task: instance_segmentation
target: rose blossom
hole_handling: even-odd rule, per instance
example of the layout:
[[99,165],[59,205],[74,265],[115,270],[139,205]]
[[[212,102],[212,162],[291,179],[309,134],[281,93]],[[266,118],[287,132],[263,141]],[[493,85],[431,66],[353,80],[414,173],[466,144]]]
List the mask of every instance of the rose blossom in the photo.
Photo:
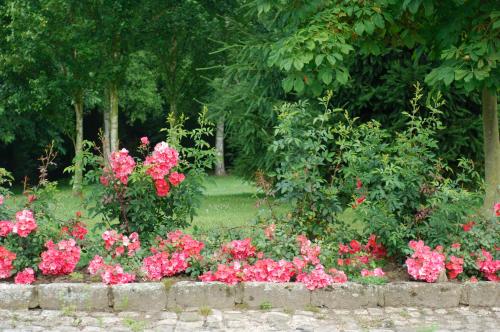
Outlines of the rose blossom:
[[0,221],[0,237],[5,237],[11,233],[13,229],[14,226],[12,222],[10,221],[6,221]]
[[301,282],[310,290],[318,289],[319,288],[323,288],[333,283],[333,277],[325,272],[324,268],[321,264],[317,264],[314,269],[314,270],[307,274],[306,273],[302,273],[297,276],[297,281]]
[[4,247],[0,245],[0,279],[7,278],[10,276],[12,268],[13,268],[12,263],[16,258],[16,254],[10,251]]
[[92,275],[93,275],[97,274],[99,270],[101,270],[104,266],[105,265],[104,260],[101,256],[97,255],[95,255],[93,259],[90,262],[88,268],[88,272]]
[[385,276],[385,275],[384,271],[380,268],[374,268],[373,271],[365,269],[364,268],[361,272],[361,276],[366,277],[373,276],[377,277],[381,277]]
[[147,136],[143,136],[145,137],[141,137],[140,140],[142,145],[149,145],[150,142]]
[[164,197],[168,195],[170,188],[168,182],[163,179],[157,179],[159,180],[155,180],[155,186],[157,194],[160,197]]
[[435,282],[437,279],[441,271],[445,270],[445,255],[435,250],[431,250],[430,247],[426,246],[423,241],[412,241],[408,242],[410,247],[414,252],[411,257],[406,260],[408,272],[415,280],[424,280],[427,282]]
[[251,244],[251,238],[247,238],[243,240],[234,240],[222,247],[222,251],[231,255],[233,259],[238,260],[244,260],[255,255],[256,248]]
[[36,222],[32,212],[26,209],[16,213],[16,223],[13,228],[12,232],[17,234],[21,237],[26,237],[33,231],[37,228]]
[[459,274],[463,272],[463,266],[464,262],[463,258],[459,258],[452,255],[449,262],[445,264],[445,266],[448,271],[448,277],[451,279],[456,279],[456,278]]
[[297,235],[297,240],[300,244],[301,248],[300,249],[302,256],[306,262],[310,262],[312,265],[316,265],[320,263],[318,256],[319,256],[321,250],[319,246],[315,245],[312,245],[310,240],[309,240],[303,235],[299,235],[298,237]]
[[128,150],[122,149],[123,150],[112,152],[110,159],[110,165],[115,177],[122,183],[125,185],[128,183],[128,176],[132,173],[135,166],[135,162],[133,158],[129,154]]
[[500,216],[500,201],[498,204],[497,202],[494,206],[494,212],[497,217]]
[[176,172],[172,172],[169,176],[169,181],[173,186],[177,186],[182,182],[184,181],[185,177],[185,175],[181,173]]
[[343,271],[332,268],[329,271],[333,278],[333,282],[336,283],[343,283],[347,282],[348,279],[346,275]]
[[178,152],[174,149],[169,147],[166,142],[160,142],[155,146],[154,150],[150,156],[147,156],[144,165],[149,167],[146,172],[149,175],[155,180],[165,179],[164,178],[170,171],[173,167],[177,166],[179,157]]
[[35,281],[34,270],[31,268],[26,268],[21,272],[17,273],[17,274],[14,280],[16,284],[30,284],[34,282]]
[[473,221],[471,221],[467,223],[462,225],[462,227],[465,232],[469,232],[473,227],[475,224],[475,222]]
[[478,268],[484,275],[488,280],[493,281],[500,281],[500,278],[497,273],[500,269],[500,260],[494,260],[492,254],[486,250],[482,249],[482,254],[483,258],[478,258],[476,262]]
[[68,240],[63,240],[55,244],[50,239],[45,245],[47,250],[41,253],[42,260],[39,264],[40,269],[44,275],[66,275],[73,272],[80,258],[80,249],[73,238]]
[[84,224],[79,222],[74,225],[71,233],[73,237],[80,240],[84,240],[88,232],[88,230],[86,229]]

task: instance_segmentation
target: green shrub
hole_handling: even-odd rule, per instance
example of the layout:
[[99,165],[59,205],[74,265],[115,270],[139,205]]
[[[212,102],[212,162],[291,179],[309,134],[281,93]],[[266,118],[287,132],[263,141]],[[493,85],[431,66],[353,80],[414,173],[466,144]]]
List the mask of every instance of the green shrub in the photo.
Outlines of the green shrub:
[[425,108],[421,107],[423,96],[422,88],[416,83],[415,97],[411,101],[412,108],[410,112],[402,112],[406,119],[406,126],[400,132],[392,133],[385,129],[376,121],[358,124],[357,120],[341,110],[328,108],[331,93],[320,100],[323,110],[317,111],[304,101],[292,104],[284,104],[279,107],[279,122],[275,130],[275,139],[270,149],[279,161],[276,172],[270,176],[275,180],[275,192],[291,209],[280,221],[297,233],[303,233],[323,243],[322,247],[373,233],[379,237],[391,255],[401,257],[407,253],[409,239],[424,239],[429,246],[452,244],[454,235],[461,231],[461,225],[477,212],[482,193],[475,191],[481,184],[479,176],[467,160],[458,160],[462,173],[446,176],[453,172],[439,157],[439,149],[436,137],[438,131],[443,129],[439,108],[444,104],[439,95],[425,101]]

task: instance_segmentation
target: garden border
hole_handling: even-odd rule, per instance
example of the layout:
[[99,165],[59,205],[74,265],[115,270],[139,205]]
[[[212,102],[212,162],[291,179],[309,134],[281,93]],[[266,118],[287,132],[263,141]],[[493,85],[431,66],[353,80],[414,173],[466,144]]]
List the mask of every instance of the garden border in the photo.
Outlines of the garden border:
[[90,311],[159,311],[167,309],[179,310],[183,308],[206,307],[221,309],[241,308],[262,308],[305,309],[313,307],[319,307],[331,309],[352,309],[372,307],[418,307],[441,308],[457,307],[462,305],[469,306],[500,307],[500,283],[489,282],[467,283],[462,284],[449,282],[430,284],[415,282],[400,282],[381,285],[364,285],[356,283],[335,284],[326,288],[310,291],[301,283],[291,283],[247,282],[231,286],[218,282],[204,282],[182,281],[171,284],[167,278],[167,282],[135,283],[111,286],[101,284],[71,283],[59,283],[32,285],[20,285],[0,282],[0,309],[44,309]]

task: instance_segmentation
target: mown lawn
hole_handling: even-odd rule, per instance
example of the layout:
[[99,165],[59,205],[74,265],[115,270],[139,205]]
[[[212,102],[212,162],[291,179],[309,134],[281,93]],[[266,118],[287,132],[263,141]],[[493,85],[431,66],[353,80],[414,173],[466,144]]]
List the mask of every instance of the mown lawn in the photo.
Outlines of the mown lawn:
[[[202,200],[202,204],[198,212],[193,221],[193,226],[195,225],[204,230],[224,227],[234,227],[248,224],[256,215],[258,211],[256,204],[257,199],[256,194],[256,188],[251,184],[235,176],[215,177],[207,177],[205,184],[205,194]],[[81,211],[85,219],[90,218],[83,207],[83,199],[72,195],[70,186],[66,183],[62,182],[57,193],[53,202],[56,213],[56,217],[61,220],[66,220],[74,217],[76,211]],[[100,217],[96,217],[89,221],[90,223],[98,221]],[[84,190],[84,195],[88,194],[88,190]],[[19,199],[21,195],[16,195]]]
[[258,211],[256,204],[257,199],[256,192],[256,188],[251,184],[233,176],[228,176],[224,177],[208,177],[205,184],[206,188],[203,200],[202,205],[193,221],[193,225],[206,230],[223,227],[234,227],[248,224],[256,215]]

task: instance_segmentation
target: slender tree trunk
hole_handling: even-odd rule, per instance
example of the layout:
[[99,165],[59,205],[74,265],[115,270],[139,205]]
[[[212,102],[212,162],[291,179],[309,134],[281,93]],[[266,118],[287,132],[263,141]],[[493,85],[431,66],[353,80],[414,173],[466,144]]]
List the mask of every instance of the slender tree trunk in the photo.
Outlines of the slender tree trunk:
[[492,213],[493,206],[495,202],[500,201],[500,193],[499,189],[500,183],[500,146],[499,129],[497,105],[497,98],[496,93],[491,91],[484,87],[482,93],[483,132],[484,138],[485,171],[486,193],[484,203],[484,208]]
[[217,122],[216,139],[215,145],[216,149],[216,156],[217,158],[215,168],[215,175],[222,176],[226,175],[225,165],[224,160],[224,120],[221,116]]
[[75,119],[76,119],[75,123],[76,125],[75,130],[76,134],[75,145],[75,170],[73,180],[73,186],[72,190],[74,195],[82,195],[83,171],[83,110],[83,96],[81,92],[76,94],[74,101]]
[[112,83],[109,88],[109,92],[110,122],[110,147],[112,152],[118,151],[119,147],[118,132],[118,116],[119,112],[118,107],[118,92],[116,84]]
[[103,115],[104,131],[102,139],[104,161],[105,165],[108,165],[109,159],[111,154],[110,137],[110,112],[109,107],[105,107],[103,111]]

